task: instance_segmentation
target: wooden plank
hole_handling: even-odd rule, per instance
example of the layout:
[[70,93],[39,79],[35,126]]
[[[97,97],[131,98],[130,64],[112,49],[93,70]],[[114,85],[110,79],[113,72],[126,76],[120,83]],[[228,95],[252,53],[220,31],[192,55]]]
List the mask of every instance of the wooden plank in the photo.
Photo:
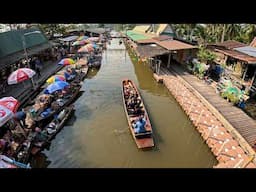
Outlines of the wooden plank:
[[[178,75],[176,76],[179,80],[183,81],[183,85],[184,84],[192,90],[193,90],[193,92],[207,107],[223,124],[225,127],[231,134],[239,143],[243,150],[251,155],[255,156],[255,152],[251,147],[250,143],[247,142],[245,138],[241,136],[241,135],[223,115],[208,101],[201,95],[199,91],[197,91],[196,87],[194,82],[189,81],[181,76],[179,76],[180,73],[176,71],[172,65],[171,67],[173,71],[173,75],[174,74]],[[233,111],[227,108],[233,108],[230,106],[229,105],[225,110],[225,108],[223,109],[222,107],[222,111]],[[254,158],[254,162],[256,163],[256,161]]]

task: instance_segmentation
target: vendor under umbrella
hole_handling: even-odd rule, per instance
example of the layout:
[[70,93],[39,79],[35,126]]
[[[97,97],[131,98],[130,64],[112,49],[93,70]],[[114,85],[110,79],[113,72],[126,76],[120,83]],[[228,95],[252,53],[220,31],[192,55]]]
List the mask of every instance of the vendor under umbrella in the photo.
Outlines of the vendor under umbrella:
[[14,116],[14,120],[18,121],[20,125],[23,129],[26,128],[27,125],[26,125],[25,121],[26,117],[26,113],[23,111],[19,111],[15,113]]

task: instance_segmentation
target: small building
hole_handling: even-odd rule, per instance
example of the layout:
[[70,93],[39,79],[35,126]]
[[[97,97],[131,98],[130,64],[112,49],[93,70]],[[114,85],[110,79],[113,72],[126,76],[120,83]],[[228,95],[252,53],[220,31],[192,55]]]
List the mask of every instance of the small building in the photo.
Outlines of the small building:
[[[0,68],[1,72],[0,76],[10,75],[9,74],[18,67],[17,62],[21,60],[26,58],[26,56],[24,51],[26,47],[26,49],[28,57],[37,54],[50,48],[53,46],[48,40],[42,31],[38,28],[31,28],[29,29],[15,30],[4,32],[5,33],[0,33]],[[25,66],[28,65],[26,62]]]
[[248,80],[252,78],[253,77],[254,69],[254,64],[256,64],[256,55],[251,55],[250,52],[252,49],[256,49],[256,48],[251,47],[246,45],[246,44],[231,40],[222,43],[210,44],[206,46],[215,53],[217,57],[215,61],[215,63],[225,66],[226,66],[226,70],[233,76],[237,78],[241,78],[243,80]]

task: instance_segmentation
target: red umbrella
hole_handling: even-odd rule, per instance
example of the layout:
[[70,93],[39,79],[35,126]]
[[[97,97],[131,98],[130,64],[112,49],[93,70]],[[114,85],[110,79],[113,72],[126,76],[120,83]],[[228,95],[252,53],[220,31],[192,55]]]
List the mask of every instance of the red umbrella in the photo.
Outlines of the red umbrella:
[[16,84],[23,81],[28,79],[35,75],[36,74],[35,71],[32,70],[28,68],[21,68],[11,73],[11,74],[8,78],[8,84]]
[[18,100],[12,97],[4,97],[0,99],[0,105],[8,109],[14,113],[16,112],[20,104]]

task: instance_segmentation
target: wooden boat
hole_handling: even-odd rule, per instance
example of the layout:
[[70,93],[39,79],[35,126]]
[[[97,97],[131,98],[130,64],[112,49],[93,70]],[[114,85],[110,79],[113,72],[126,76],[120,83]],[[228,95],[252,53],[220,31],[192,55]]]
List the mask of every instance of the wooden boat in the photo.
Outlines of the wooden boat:
[[80,86],[79,84],[75,86],[72,94],[70,97],[65,99],[65,101],[64,101],[62,106],[61,106],[57,109],[50,112],[47,116],[43,117],[39,115],[38,115],[34,117],[33,118],[34,121],[38,123],[42,123],[42,121],[46,121],[44,122],[48,123],[47,120],[52,119],[54,115],[58,113],[63,109],[71,104],[77,97],[80,92],[81,84]]
[[72,105],[68,107],[62,110],[59,114],[59,116],[61,112],[62,113],[64,114],[62,118],[57,120],[55,119],[50,122],[50,123],[43,129],[47,131],[47,128],[54,123],[54,129],[49,129],[54,131],[50,132],[47,132],[47,139],[44,141],[35,143],[34,141],[33,146],[31,150],[31,154],[34,155],[35,155],[41,151],[48,146],[48,145],[55,137],[61,130],[64,126],[65,124],[72,114],[72,113],[74,110],[74,106]]
[[[125,111],[126,116],[128,121],[128,123],[130,130],[138,148],[149,148],[154,146],[153,133],[151,124],[147,113],[146,109],[139,92],[136,87],[134,83],[130,80],[127,79],[122,81],[122,91],[123,103]],[[135,133],[134,129],[132,125],[132,122],[137,119],[141,115],[136,115],[130,114],[128,113],[127,102],[125,97],[124,90],[125,84],[126,82],[130,84],[129,85],[134,92],[137,93],[141,100],[141,107],[144,112],[144,116],[146,120],[146,124],[145,126],[146,132],[142,133]]]

